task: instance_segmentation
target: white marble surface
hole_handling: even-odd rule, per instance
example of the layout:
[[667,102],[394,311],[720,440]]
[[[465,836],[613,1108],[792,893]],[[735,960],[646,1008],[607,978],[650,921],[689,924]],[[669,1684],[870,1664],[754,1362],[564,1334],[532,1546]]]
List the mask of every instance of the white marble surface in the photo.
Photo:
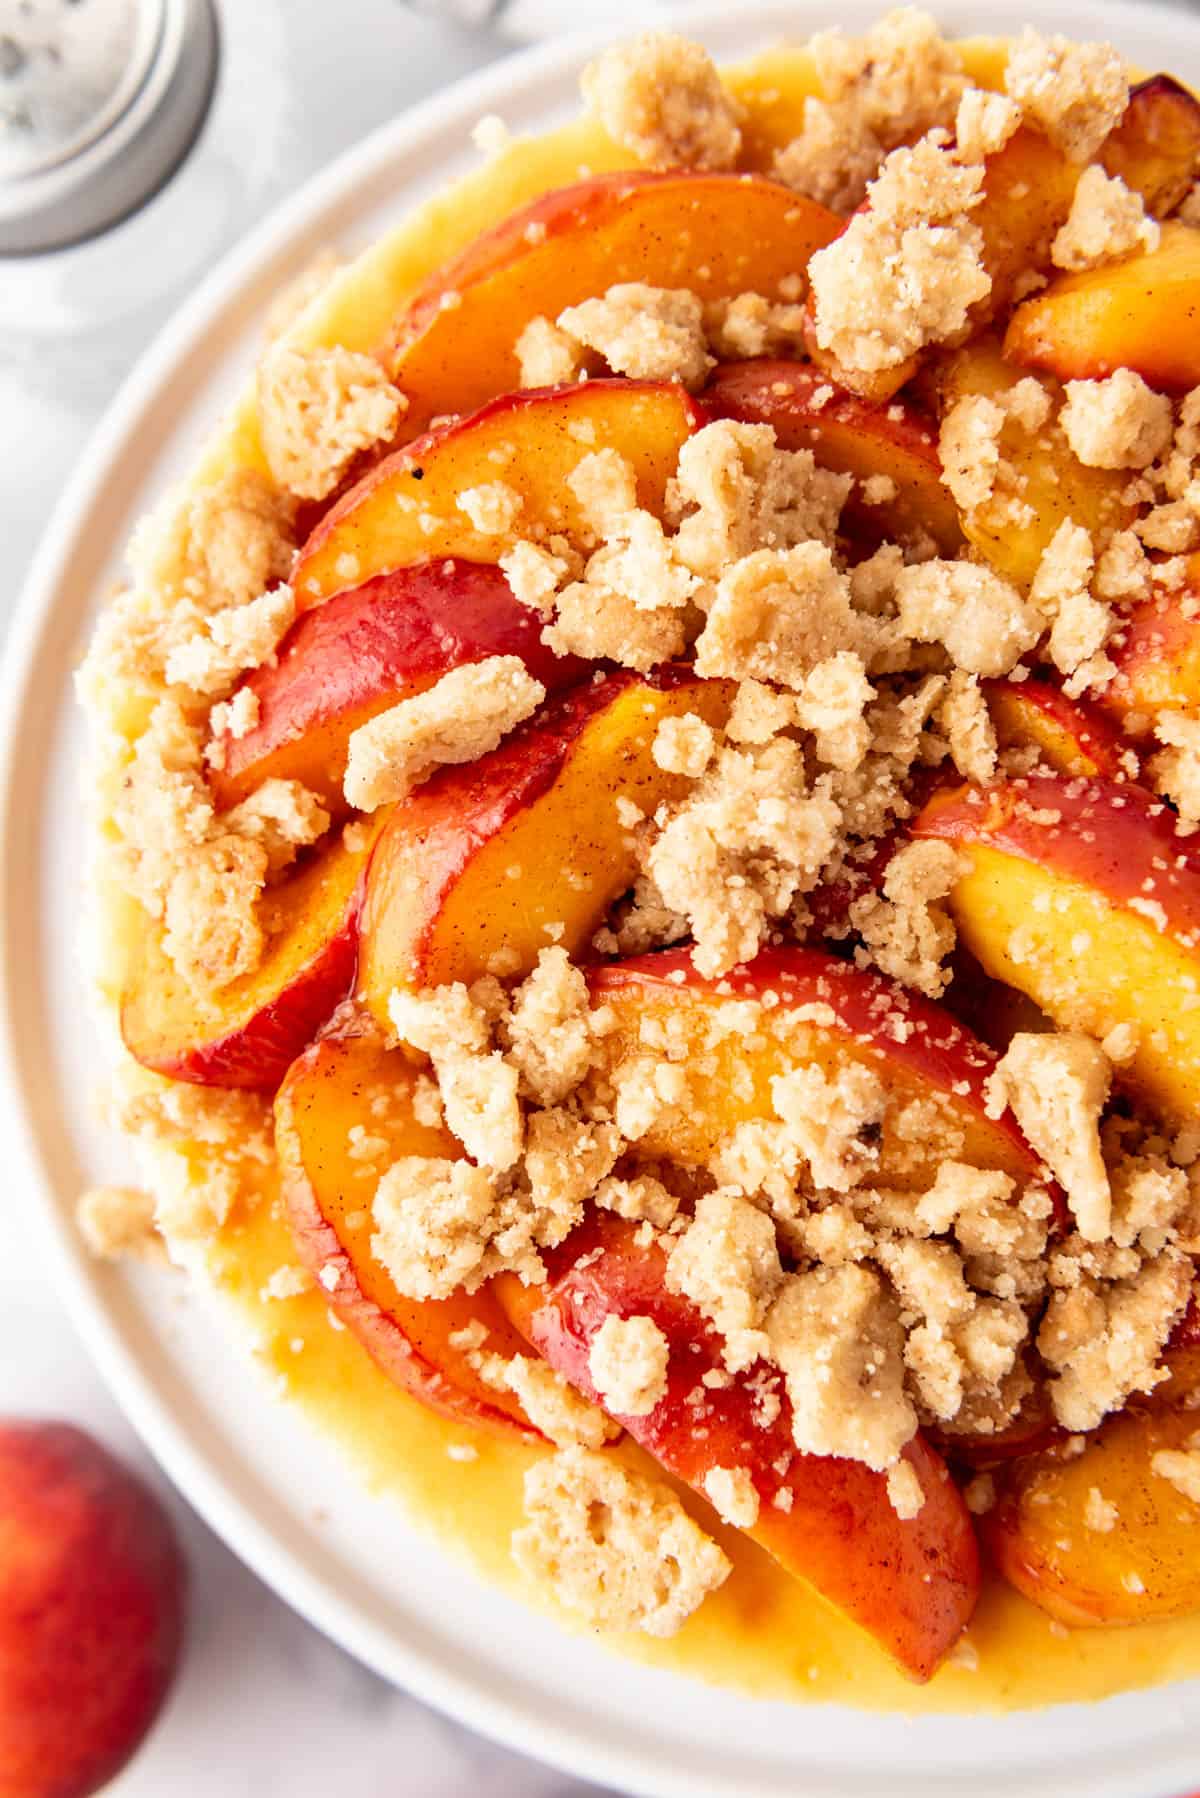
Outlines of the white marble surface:
[[[201,261],[210,261],[230,236],[375,123],[491,58],[498,47],[408,14],[395,0],[348,0],[303,6],[284,0],[224,0],[224,60],[217,108],[197,156],[141,217],[123,228],[120,256],[102,242],[55,261],[0,263],[0,435],[5,471],[0,512],[8,575],[0,591],[0,629],[63,481],[112,391]],[[381,1798],[583,1798],[596,1790],[510,1754],[436,1715],[357,1665],[288,1610],[229,1554],[158,1476],[93,1371],[47,1281],[21,1219],[21,1196],[0,1182],[4,1200],[4,1253],[0,1258],[0,1413],[67,1417],[89,1428],[158,1482],[184,1536],[193,1575],[193,1624],[181,1678],[150,1741],[111,1789],[124,1798],[325,1798],[332,1789]]]

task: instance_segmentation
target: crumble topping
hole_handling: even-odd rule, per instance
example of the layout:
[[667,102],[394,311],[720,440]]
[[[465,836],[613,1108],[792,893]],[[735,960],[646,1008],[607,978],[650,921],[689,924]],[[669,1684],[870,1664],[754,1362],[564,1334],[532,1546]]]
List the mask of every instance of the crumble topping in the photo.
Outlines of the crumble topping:
[[481,534],[505,537],[511,536],[523,506],[522,496],[506,482],[498,480],[462,490],[456,497],[456,504]]
[[705,1493],[724,1522],[744,1530],[752,1530],[757,1523],[760,1507],[759,1495],[750,1474],[744,1469],[716,1466],[708,1470],[704,1477],[703,1485]]
[[530,320],[517,338],[515,352],[519,367],[519,381],[522,388],[554,387],[575,381],[587,365],[580,341],[547,318],[539,315]]
[[1088,163],[1120,120],[1129,101],[1129,83],[1124,61],[1112,46],[1102,43],[1078,43],[1058,34],[1047,36],[1027,26],[1011,46],[1005,71],[1005,90],[1021,107],[1026,117],[1077,163]]
[[1165,747],[1149,760],[1148,769],[1156,788],[1177,806],[1183,825],[1194,829],[1200,822],[1200,720],[1182,713],[1161,712],[1155,721],[1155,735]]
[[1010,1105],[1027,1139],[1062,1184],[1078,1229],[1085,1240],[1101,1242],[1110,1234],[1111,1193],[1100,1142],[1099,1120],[1109,1093],[1112,1069],[1105,1052],[1087,1036],[1062,1031],[1046,1035],[1017,1033],[990,1079],[989,1113]]
[[851,903],[850,918],[862,939],[861,959],[870,959],[886,974],[935,998],[940,997],[951,979],[943,964],[957,940],[954,924],[941,902],[950,893],[960,874],[959,857],[951,845],[934,839],[909,843],[889,860],[884,878],[882,895],[867,894]]
[[390,438],[407,407],[406,397],[389,382],[379,363],[372,357],[338,347],[304,351],[280,343],[261,360],[258,373],[258,405],[263,447],[271,474],[282,489],[304,499],[315,500],[329,496],[359,454]]
[[644,1416],[654,1410],[666,1393],[669,1350],[667,1338],[650,1317],[642,1315],[623,1317],[608,1315],[591,1341],[588,1364],[591,1378],[605,1405],[619,1416]]
[[830,103],[811,95],[805,98],[802,131],[775,155],[771,173],[775,178],[806,197],[841,213],[852,213],[864,198],[869,184],[877,175],[885,154],[884,146],[864,115],[854,104]]
[[674,1634],[709,1593],[723,1583],[732,1568],[726,1556],[689,1516],[669,1487],[626,1469],[608,1456],[569,1448],[537,1462],[525,1475],[526,1526],[514,1533],[511,1550],[518,1567],[529,1576],[546,1580],[560,1601],[596,1627],[619,1630],[639,1628],[654,1637]]
[[1035,605],[999,574],[982,564],[934,559],[901,569],[896,578],[895,589],[901,631],[918,642],[941,643],[957,666],[967,673],[990,677],[1008,674],[1039,641],[1044,623]]
[[1183,1450],[1157,1450],[1151,1459],[1150,1466],[1152,1473],[1171,1484],[1184,1498],[1194,1504],[1200,1505],[1200,1448],[1190,1446]]
[[1105,379],[1071,381],[1066,384],[1066,399],[1059,417],[1072,450],[1086,466],[1105,468],[1145,468],[1162,454],[1172,440],[1174,426],[1170,399],[1153,391],[1135,371],[1121,368]]
[[620,1435],[620,1428],[597,1406],[584,1399],[566,1380],[539,1357],[519,1355],[506,1361],[499,1357],[485,1357],[481,1369],[484,1378],[496,1385],[506,1387],[516,1395],[530,1422],[560,1449],[575,1446],[590,1450],[599,1450]]
[[557,327],[583,346],[599,353],[612,371],[635,379],[677,381],[690,390],[701,386],[715,363],[706,348],[702,302],[692,291],[656,288],[642,283],[628,283],[611,286],[604,295],[569,308],[558,316]]
[[283,585],[241,605],[223,609],[209,616],[195,635],[175,645],[167,655],[163,672],[168,683],[186,688],[199,695],[214,696],[230,688],[239,675],[272,659],[277,645],[295,617],[295,599],[290,586]]
[[686,1297],[709,1319],[724,1340],[724,1361],[730,1372],[739,1372],[770,1351],[764,1328],[767,1312],[783,1279],[772,1219],[745,1199],[731,1192],[716,1192],[698,1200],[691,1220],[670,1249],[666,1275],[667,1288]]
[[925,1494],[915,1468],[908,1461],[900,1460],[889,1468],[887,1476],[887,1491],[889,1500],[897,1515],[904,1521],[910,1521],[919,1515],[925,1501]]
[[545,689],[528,674],[519,656],[497,656],[448,671],[430,688],[383,711],[352,733],[343,786],[348,803],[366,813],[402,798],[439,766],[472,761],[496,748],[504,736],[531,715],[545,697]]
[[899,367],[924,346],[953,339],[966,326],[970,308],[989,294],[992,280],[982,265],[983,239],[969,215],[980,201],[983,164],[958,164],[936,131],[912,147],[893,150],[867,191],[867,209],[856,213],[841,236],[812,256],[809,266],[816,339],[844,371],[867,376]]
[[1157,250],[1161,234],[1159,225],[1147,215],[1141,195],[1130,190],[1119,176],[1109,176],[1096,164],[1084,170],[1075,191],[1070,214],[1054,238],[1050,259],[1060,270],[1079,271],[1120,259],[1139,251]]
[[608,50],[587,66],[580,80],[584,101],[613,139],[652,168],[726,169],[733,166],[742,143],[736,104],[724,88],[718,71],[703,47],[668,32],[645,32],[630,42]]
[[773,1107],[786,1128],[786,1139],[807,1162],[813,1183],[834,1192],[846,1191],[861,1181],[878,1160],[878,1148],[869,1133],[881,1122],[886,1106],[886,1094],[878,1075],[865,1064],[850,1062],[830,1079],[818,1065],[802,1066],[771,1080]]
[[166,1247],[155,1220],[156,1204],[152,1194],[141,1188],[104,1184],[90,1189],[81,1196],[76,1209],[76,1220],[85,1243],[92,1254],[105,1261],[128,1257],[158,1264],[166,1260]]
[[1021,108],[1006,95],[975,87],[968,87],[962,94],[955,117],[954,134],[957,152],[965,163],[980,161],[1002,149],[1021,124]]

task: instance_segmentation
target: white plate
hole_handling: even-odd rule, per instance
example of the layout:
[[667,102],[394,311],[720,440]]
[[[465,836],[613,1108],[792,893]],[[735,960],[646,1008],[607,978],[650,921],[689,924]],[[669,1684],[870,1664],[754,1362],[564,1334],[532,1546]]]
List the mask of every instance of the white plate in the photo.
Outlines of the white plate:
[[[99,1267],[82,1254],[70,1221],[73,1201],[88,1179],[118,1172],[91,1116],[101,1057],[79,1002],[74,945],[80,912],[79,721],[71,703],[70,674],[131,524],[190,454],[250,364],[261,307],[282,279],[330,240],[358,247],[472,160],[468,129],[483,113],[499,110],[516,129],[543,128],[574,106],[574,75],[592,45],[579,40],[527,54],[431,100],[340,159],[215,271],[138,367],[96,436],[48,531],[20,607],[4,669],[0,741],[5,856],[0,882],[4,988],[0,991],[0,1144],[8,1144],[0,1192],[37,1211],[65,1304],[132,1421],[182,1490],[237,1553],[310,1620],[392,1681],[513,1747],[637,1794],[773,1798],[778,1794],[1029,1794],[1165,1798],[1196,1782],[1200,1736],[1193,1719],[1200,1683],[1005,1719],[868,1717],[836,1708],[757,1703],[614,1659],[588,1639],[575,1639],[480,1584],[409,1529],[394,1507],[366,1495],[336,1451],[245,1374],[244,1351],[207,1301],[180,1303],[171,1283]],[[1070,1],[1024,8],[1036,23],[1078,36],[1109,36],[1145,68],[1165,67],[1200,81],[1200,27],[1181,13]],[[684,23],[726,58],[835,19],[861,29],[881,8],[872,0],[839,0],[838,6],[731,5],[684,14]],[[939,9],[947,27],[963,33],[1012,25],[1012,18],[950,0]]]

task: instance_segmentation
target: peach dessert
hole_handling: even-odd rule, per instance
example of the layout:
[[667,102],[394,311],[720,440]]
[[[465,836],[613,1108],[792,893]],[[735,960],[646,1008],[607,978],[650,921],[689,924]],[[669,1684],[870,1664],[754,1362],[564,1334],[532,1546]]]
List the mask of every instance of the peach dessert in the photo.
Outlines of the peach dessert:
[[79,1222],[97,1254],[155,1253],[219,1287],[239,1305],[274,1376],[496,1578],[667,1665],[785,1695],[884,1704],[1034,1704],[1199,1671],[1200,1303],[1200,334],[1200,102],[1168,73],[1140,76],[1114,47],[1037,33],[955,43],[908,6],[856,37],[834,28],[726,70],[673,34],[648,32],[585,69],[583,118],[539,139],[511,140],[490,120],[484,167],[276,315],[254,380],[188,480],[133,535],[127,583],[101,615],[79,685],[93,727],[97,986],[121,1040],[109,1106],[136,1159],[129,1183],[87,1193]]

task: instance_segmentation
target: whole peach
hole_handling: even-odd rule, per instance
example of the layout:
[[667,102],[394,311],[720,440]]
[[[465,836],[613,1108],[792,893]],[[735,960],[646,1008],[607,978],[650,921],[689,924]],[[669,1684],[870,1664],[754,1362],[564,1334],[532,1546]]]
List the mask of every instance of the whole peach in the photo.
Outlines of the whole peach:
[[0,1420],[0,1798],[86,1798],[110,1780],[139,1746],[161,1706],[176,1670],[183,1633],[187,1572],[172,1523],[154,1493],[94,1439],[74,1426],[56,1422]]

